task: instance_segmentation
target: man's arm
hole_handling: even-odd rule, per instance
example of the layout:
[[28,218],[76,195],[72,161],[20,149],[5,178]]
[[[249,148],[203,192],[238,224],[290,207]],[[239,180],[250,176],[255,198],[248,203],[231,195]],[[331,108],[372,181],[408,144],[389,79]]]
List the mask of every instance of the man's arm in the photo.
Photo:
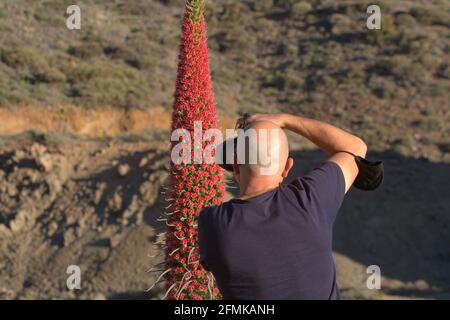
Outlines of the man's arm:
[[340,166],[343,172],[345,180],[345,193],[350,188],[357,176],[359,171],[353,156],[341,151],[346,151],[361,157],[365,157],[368,148],[362,139],[343,130],[329,124],[316,120],[310,119],[303,117],[286,114],[277,114],[271,115],[257,114],[250,117],[249,121],[267,120],[272,121],[281,127],[301,135],[315,144],[327,154],[330,156],[329,161],[333,162]]

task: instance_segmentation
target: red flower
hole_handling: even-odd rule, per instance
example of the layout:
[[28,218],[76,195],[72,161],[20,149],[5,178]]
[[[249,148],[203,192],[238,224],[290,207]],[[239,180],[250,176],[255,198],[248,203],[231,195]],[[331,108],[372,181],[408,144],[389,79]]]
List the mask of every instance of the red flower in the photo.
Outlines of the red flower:
[[[199,280],[189,284],[178,297],[199,300],[203,297],[210,297],[205,292],[209,282],[208,274],[198,262],[198,254],[197,231],[196,226],[199,213],[203,207],[219,204],[222,200],[223,180],[222,171],[216,164],[200,165],[186,164],[176,165],[172,162],[170,172],[170,179],[171,187],[168,194],[171,201],[170,211],[178,213],[169,216],[167,223],[166,242],[167,248],[165,265],[171,270],[165,274],[167,291],[175,281],[181,281],[179,288],[183,287],[188,281],[183,275],[189,271]],[[183,22],[177,78],[172,117],[172,130],[183,128],[189,131],[194,139],[194,121],[201,121],[203,130],[217,127],[216,112],[210,74],[206,36],[206,28],[203,13],[203,0],[186,0],[188,4]],[[170,292],[168,299],[177,299],[177,294]],[[214,297],[219,299],[220,293],[214,287]],[[190,160],[193,164],[194,144],[192,146]],[[204,148],[210,142],[206,142],[201,144]],[[178,249],[172,256],[168,254]],[[172,143],[173,147],[178,143]]]
[[191,294],[190,297],[194,300],[203,300],[201,296],[197,294]]

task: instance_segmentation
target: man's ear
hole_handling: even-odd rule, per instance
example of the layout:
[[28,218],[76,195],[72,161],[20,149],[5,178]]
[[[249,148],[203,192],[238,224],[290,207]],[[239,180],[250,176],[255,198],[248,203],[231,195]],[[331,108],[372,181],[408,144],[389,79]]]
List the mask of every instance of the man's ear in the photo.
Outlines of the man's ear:
[[285,168],[284,169],[282,173],[282,177],[285,178],[288,176],[289,172],[292,168],[294,163],[294,159],[291,157],[289,157],[286,162]]

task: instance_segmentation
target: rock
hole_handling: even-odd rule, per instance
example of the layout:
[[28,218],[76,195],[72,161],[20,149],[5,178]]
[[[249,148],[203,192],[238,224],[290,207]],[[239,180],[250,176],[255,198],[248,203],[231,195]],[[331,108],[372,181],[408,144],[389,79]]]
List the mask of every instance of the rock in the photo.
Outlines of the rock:
[[106,296],[104,294],[100,293],[96,293],[92,295],[92,300],[107,300]]
[[8,187],[8,191],[7,191],[9,196],[11,197],[15,197],[18,193],[17,187],[13,184],[9,184]]
[[77,208],[71,208],[67,210],[66,209],[65,221],[67,225],[69,225],[76,224],[79,219],[81,219],[83,215],[82,209],[79,207],[75,207]]
[[429,287],[428,283],[424,280],[416,280],[414,284],[417,289],[421,291],[424,291],[429,290],[430,287]]
[[0,287],[0,299],[3,300],[10,300],[14,299],[16,295],[13,290],[10,289],[5,287]]
[[153,196],[154,198],[155,189],[154,191],[153,185],[151,182],[147,181],[143,183],[142,183],[140,187],[139,188],[139,192],[142,198],[147,200],[152,198]]
[[115,234],[109,238],[109,244],[111,248],[114,248],[118,246],[122,240],[122,236],[119,234]]
[[50,223],[47,229],[47,236],[51,237],[52,236],[55,234],[58,228],[58,224],[54,221]]
[[64,246],[67,246],[71,244],[76,238],[75,232],[73,228],[70,228],[66,230],[63,235]]
[[123,217],[119,220],[119,223],[122,224],[120,225],[124,227],[128,225],[129,224],[129,220]]
[[17,233],[23,230],[26,226],[29,220],[29,214],[28,212],[24,210],[20,210],[17,214],[13,220],[12,219],[9,226],[10,230],[14,233]]
[[106,296],[104,294],[97,292],[95,293],[89,293],[79,296],[79,299],[82,300],[107,300]]
[[31,170],[27,172],[29,178],[31,183],[37,183],[40,179],[40,175],[38,171],[34,170]]
[[107,186],[107,184],[103,182],[101,183],[97,183],[96,185],[96,189],[94,197],[94,203],[97,205],[99,205],[102,198],[104,192]]
[[21,190],[20,195],[21,198],[26,198],[30,196],[30,190],[25,188]]
[[75,170],[80,171],[81,171],[87,168],[86,164],[84,163],[80,163],[76,165],[75,166]]
[[128,174],[130,170],[130,166],[127,164],[123,164],[118,167],[118,171],[119,175],[123,177],[127,175]]
[[61,192],[63,185],[62,181],[60,179],[60,175],[54,174],[52,174],[47,176],[46,180],[50,190],[50,196],[53,198],[59,193]]
[[139,207],[139,200],[137,195],[133,195],[130,205],[124,211],[122,215],[122,218],[127,220],[129,219],[138,211]]
[[7,236],[11,234],[11,232],[5,225],[1,224],[0,225],[0,237],[3,236]]
[[89,219],[95,215],[95,209],[96,208],[88,206],[90,207],[85,208],[81,217],[78,221],[78,227],[81,229],[85,229],[87,225]]
[[139,210],[141,211],[138,211],[136,215],[136,219],[135,221],[136,225],[141,225],[144,219],[144,214],[143,210]]
[[122,192],[119,188],[114,194],[113,197],[109,199],[108,203],[108,207],[114,211],[118,211],[121,209],[122,205]]
[[33,155],[41,155],[47,152],[47,148],[43,145],[38,143],[34,143],[31,147],[31,151]]
[[81,238],[83,235],[85,230],[84,226],[80,226],[79,223],[76,228],[75,226],[75,237],[77,238]]
[[139,168],[140,166],[141,168],[147,165],[149,160],[147,159],[149,158],[146,157],[142,158],[139,164]]
[[27,156],[25,152],[26,151],[21,150],[17,150],[15,151],[14,160],[15,162],[19,162],[21,160],[26,158]]
[[42,167],[43,167],[46,172],[50,172],[53,168],[54,165],[52,157],[50,154],[46,154],[40,157],[39,158],[39,162]]

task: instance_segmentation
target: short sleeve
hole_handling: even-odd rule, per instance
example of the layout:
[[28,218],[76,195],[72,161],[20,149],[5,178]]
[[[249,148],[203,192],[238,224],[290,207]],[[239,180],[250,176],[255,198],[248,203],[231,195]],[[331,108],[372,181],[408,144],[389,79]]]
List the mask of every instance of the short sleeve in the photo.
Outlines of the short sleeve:
[[200,213],[198,221],[198,241],[200,258],[200,262],[205,269],[209,271],[209,268],[207,264],[207,247],[206,234],[205,230],[209,228],[205,225],[207,224],[206,213],[207,209],[203,209]]
[[345,195],[345,179],[341,168],[335,162],[325,162],[324,164],[314,169],[306,175],[296,179],[291,184],[291,188],[294,188],[298,196],[297,197],[300,202],[308,211],[315,212],[322,215],[332,224],[342,203]]

